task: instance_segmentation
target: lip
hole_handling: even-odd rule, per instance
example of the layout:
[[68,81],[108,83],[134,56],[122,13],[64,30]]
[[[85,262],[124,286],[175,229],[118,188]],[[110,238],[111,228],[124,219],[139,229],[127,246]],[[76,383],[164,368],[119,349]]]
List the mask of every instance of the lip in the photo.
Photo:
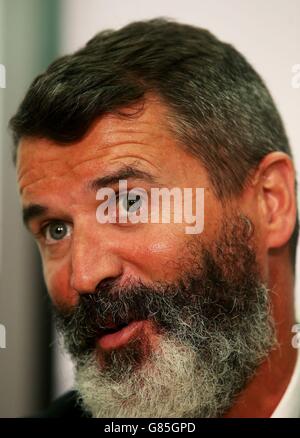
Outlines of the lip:
[[132,321],[131,323],[114,333],[108,334],[102,336],[98,339],[97,343],[101,349],[106,350],[111,350],[119,348],[127,344],[131,340],[137,337],[140,333],[143,327],[145,321]]

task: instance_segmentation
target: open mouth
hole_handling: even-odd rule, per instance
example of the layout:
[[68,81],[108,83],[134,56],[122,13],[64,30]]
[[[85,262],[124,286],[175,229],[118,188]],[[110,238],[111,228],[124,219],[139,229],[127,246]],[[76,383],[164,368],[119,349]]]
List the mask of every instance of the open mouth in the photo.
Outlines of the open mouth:
[[100,337],[111,334],[113,334],[128,326],[129,323],[122,323],[117,325],[112,323],[107,323],[104,328],[101,329],[101,332]]
[[126,345],[129,341],[139,336],[142,330],[143,326],[146,321],[132,321],[128,323],[122,323],[117,325],[110,323],[106,324],[105,328],[101,330],[101,334],[98,338],[97,343],[101,349],[106,350],[111,350],[119,348]]

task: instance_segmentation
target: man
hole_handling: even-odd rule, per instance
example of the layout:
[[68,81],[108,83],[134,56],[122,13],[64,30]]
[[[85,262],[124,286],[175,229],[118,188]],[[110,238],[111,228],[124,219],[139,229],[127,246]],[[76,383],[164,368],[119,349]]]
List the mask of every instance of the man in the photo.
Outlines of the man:
[[[295,171],[291,152],[281,120],[264,83],[240,53],[205,30],[160,19],[133,23],[119,30],[98,33],[82,50],[54,61],[32,84],[11,123],[14,136],[18,179],[25,223],[36,239],[41,253],[46,283],[56,313],[57,323],[75,363],[75,390],[53,404],[45,416],[144,417],[267,417],[299,415],[297,349],[293,347],[295,265],[298,230]],[[173,204],[169,223],[163,220],[153,221],[121,221],[122,211],[129,215],[140,210],[148,200],[117,191],[120,181],[127,184],[128,190],[139,188],[145,194],[156,188],[191,190],[193,207],[197,207],[196,188],[204,189],[204,229],[197,233],[186,233],[187,220],[173,220],[181,201]],[[101,189],[109,189],[115,204],[114,217],[97,217]],[[102,214],[110,210],[108,201]]]

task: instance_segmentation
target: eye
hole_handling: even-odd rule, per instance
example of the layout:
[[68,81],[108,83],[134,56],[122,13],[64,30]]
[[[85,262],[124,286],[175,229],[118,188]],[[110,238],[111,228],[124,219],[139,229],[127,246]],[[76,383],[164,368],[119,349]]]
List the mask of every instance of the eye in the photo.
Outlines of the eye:
[[45,238],[47,244],[54,244],[62,240],[71,235],[72,228],[71,225],[63,221],[55,221],[49,223],[44,227],[42,231]]
[[118,195],[118,200],[117,200],[119,207],[119,216],[125,215],[128,213],[132,213],[140,209],[142,205],[142,200],[141,195],[137,194],[133,196],[132,193],[129,200],[128,193],[123,193],[125,194]]

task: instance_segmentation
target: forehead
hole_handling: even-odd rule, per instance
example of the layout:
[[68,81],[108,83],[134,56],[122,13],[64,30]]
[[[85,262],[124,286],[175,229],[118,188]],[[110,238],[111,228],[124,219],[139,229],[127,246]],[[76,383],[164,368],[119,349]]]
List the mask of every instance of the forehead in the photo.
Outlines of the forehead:
[[43,138],[25,138],[20,142],[17,160],[17,171],[19,187],[21,192],[31,185],[47,178],[74,176],[84,176],[89,173],[95,168],[100,172],[107,163],[122,158],[135,158],[145,162],[149,162],[154,166],[164,161],[169,154],[171,143],[175,146],[175,142],[163,121],[163,107],[156,102],[147,103],[141,112],[135,115],[121,116],[109,114],[94,122],[90,130],[83,140],[67,145],[60,145],[50,140]]
[[149,101],[141,112],[133,115],[127,116],[120,116],[108,114],[95,121],[86,136],[81,140],[68,145],[60,145],[48,139],[26,138],[20,142],[17,160],[17,173],[19,187],[22,197],[46,189],[61,189],[66,183],[74,187],[82,181],[105,172],[108,166],[113,166],[121,162],[126,163],[138,162],[140,167],[168,174],[168,171],[176,169],[177,176],[188,174],[189,162],[189,156],[177,142],[171,133],[166,122],[164,107],[156,101]]

